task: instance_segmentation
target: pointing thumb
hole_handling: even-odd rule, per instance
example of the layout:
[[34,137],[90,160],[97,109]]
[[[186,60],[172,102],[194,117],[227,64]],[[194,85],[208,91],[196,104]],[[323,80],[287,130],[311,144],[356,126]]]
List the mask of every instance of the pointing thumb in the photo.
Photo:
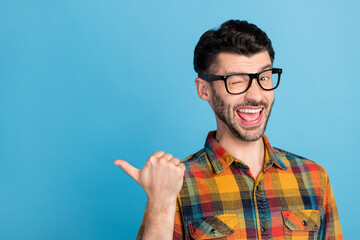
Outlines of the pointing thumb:
[[130,164],[127,162],[123,160],[116,160],[115,159],[114,164],[118,166],[130,176],[137,182],[139,181],[140,171],[140,170],[134,167]]

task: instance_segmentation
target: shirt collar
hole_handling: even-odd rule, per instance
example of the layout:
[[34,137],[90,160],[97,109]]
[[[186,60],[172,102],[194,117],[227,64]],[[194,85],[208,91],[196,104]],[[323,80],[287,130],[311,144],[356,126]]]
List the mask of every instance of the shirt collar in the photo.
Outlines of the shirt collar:
[[288,169],[281,159],[279,155],[278,155],[270,144],[269,140],[268,139],[265,135],[263,135],[263,139],[266,153],[267,156],[265,160],[269,160],[267,161],[265,161],[264,166],[265,170],[269,168],[274,164],[278,167],[284,170],[288,170]]
[[[208,133],[208,135],[204,147],[208,157],[216,173],[220,173],[223,171],[235,161],[236,159],[227,152],[226,151],[215,138],[216,131],[212,131]],[[274,163],[278,167],[284,170],[287,170],[287,168],[278,155],[274,151],[265,135],[263,135],[263,139],[265,148],[265,158],[264,169],[269,169]]]

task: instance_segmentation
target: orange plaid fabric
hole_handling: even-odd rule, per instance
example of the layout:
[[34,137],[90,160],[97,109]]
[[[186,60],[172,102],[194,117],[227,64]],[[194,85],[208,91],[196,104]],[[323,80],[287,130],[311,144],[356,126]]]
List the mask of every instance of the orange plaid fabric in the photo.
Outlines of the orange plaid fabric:
[[[214,137],[215,132],[210,132],[207,138],[204,149],[190,156],[182,161],[186,167],[183,187],[178,197],[173,238],[177,240],[182,239],[190,240],[197,239],[236,240],[247,239],[343,239],[336,204],[328,177],[323,167],[312,161],[276,148],[272,148],[267,138],[263,136],[265,147],[265,161],[263,170],[255,180],[251,174],[249,167],[240,160],[236,159],[226,152]],[[143,221],[136,239],[141,239],[145,227]]]

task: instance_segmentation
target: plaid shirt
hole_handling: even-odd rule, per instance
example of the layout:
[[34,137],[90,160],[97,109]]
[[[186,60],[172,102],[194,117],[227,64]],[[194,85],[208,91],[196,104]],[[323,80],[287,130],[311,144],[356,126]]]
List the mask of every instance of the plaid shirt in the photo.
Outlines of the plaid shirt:
[[[183,186],[178,197],[173,239],[214,239],[218,240],[243,239],[343,239],[336,204],[328,177],[323,167],[312,161],[276,148],[272,148],[264,134],[263,138],[265,146],[265,161],[263,170],[255,180],[251,174],[248,166],[225,151],[214,137],[215,132],[210,132],[207,138],[204,149],[190,156],[182,161],[186,167]],[[144,228],[144,221],[142,222],[137,239],[141,239]]]

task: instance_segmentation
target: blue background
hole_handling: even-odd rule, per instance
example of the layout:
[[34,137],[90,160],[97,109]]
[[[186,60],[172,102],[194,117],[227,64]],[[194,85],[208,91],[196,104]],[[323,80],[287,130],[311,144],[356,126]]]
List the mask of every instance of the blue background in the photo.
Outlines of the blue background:
[[359,181],[357,175],[360,159],[357,152],[360,131],[359,94],[359,47],[360,33],[358,12],[360,5],[358,1],[247,1],[233,0],[225,1],[199,0],[195,1],[143,0],[126,1],[104,0],[38,1],[0,0],[0,227],[0,239],[134,239],[141,221],[146,202],[146,194],[133,180],[112,163],[121,157],[141,169],[151,152],[163,150],[181,159],[202,148],[207,132],[216,128],[213,114],[208,104],[197,97],[194,81],[196,76],[192,65],[194,48],[201,34],[231,18],[244,19],[254,23],[267,32],[273,43],[276,54],[274,66],[284,68],[283,80],[276,92],[276,100],[266,133],[273,145],[317,161],[326,168],[331,180],[336,198],[345,239],[357,236],[359,209]]

